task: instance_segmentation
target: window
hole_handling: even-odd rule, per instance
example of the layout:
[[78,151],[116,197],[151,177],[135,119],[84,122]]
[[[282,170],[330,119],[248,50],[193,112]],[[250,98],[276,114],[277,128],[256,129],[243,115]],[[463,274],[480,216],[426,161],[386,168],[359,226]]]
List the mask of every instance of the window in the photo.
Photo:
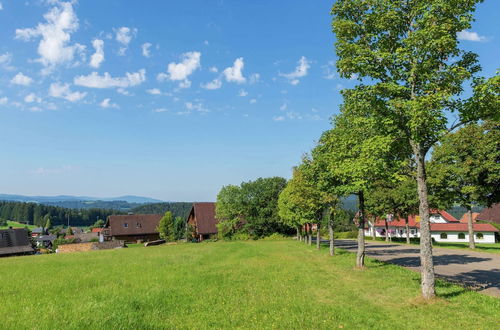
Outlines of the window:
[[137,222],[136,224],[136,228],[141,228],[142,227],[141,223]]
[[441,233],[440,236],[441,239],[447,239],[447,234],[445,233]]
[[465,239],[465,234],[463,233],[459,233],[458,235],[458,239]]
[[478,239],[483,239],[484,237],[485,236],[481,233],[476,233],[477,240]]
[[123,226],[124,228],[128,228],[128,223],[123,223]]
[[412,235],[415,235],[415,230],[414,229],[410,229],[412,230],[410,231]]

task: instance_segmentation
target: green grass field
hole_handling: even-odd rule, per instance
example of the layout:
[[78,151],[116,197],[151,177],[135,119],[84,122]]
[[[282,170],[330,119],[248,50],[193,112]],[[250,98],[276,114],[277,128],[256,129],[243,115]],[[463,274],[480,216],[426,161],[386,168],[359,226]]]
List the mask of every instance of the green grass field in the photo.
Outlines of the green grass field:
[[10,227],[17,228],[22,228],[27,227],[28,229],[32,229],[37,227],[33,225],[30,225],[23,224],[16,222],[8,220],[7,220],[7,225],[5,226],[0,226],[0,229],[5,229]]
[[438,282],[437,291],[440,298],[425,304],[419,297],[419,275],[406,269],[372,260],[367,261],[368,268],[362,271],[353,269],[355,256],[346,252],[329,258],[326,248],[320,251],[292,240],[282,241],[251,241],[184,244],[55,255],[4,258],[0,260],[1,327],[7,329],[115,328],[132,329],[180,328],[303,328],[325,329],[342,328],[413,329],[498,329],[500,300],[473,292],[442,282]]

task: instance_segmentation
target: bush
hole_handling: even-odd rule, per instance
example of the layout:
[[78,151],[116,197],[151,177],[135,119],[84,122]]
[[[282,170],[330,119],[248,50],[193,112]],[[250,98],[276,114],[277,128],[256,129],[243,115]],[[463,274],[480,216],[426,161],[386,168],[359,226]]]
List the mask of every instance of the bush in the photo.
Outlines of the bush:
[[353,239],[357,238],[358,234],[358,231],[349,231],[347,232],[342,232],[334,233],[334,238],[339,239]]
[[99,238],[95,237],[93,238],[91,238],[89,242],[99,242]]
[[274,233],[270,235],[262,238],[264,240],[280,240],[289,239],[289,236],[286,236],[282,234],[278,233]]

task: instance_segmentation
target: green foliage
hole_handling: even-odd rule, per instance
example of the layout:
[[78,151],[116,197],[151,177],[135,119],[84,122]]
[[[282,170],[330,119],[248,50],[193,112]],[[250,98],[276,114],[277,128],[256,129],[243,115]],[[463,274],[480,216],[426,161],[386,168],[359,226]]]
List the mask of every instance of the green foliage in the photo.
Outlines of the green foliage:
[[277,240],[281,240],[290,239],[290,236],[288,236],[278,233],[274,233],[270,235],[262,238],[262,240],[271,240],[269,241]]
[[280,192],[284,189],[286,182],[285,178],[275,177],[270,178],[259,178],[254,181],[244,182],[239,186],[232,185],[223,187],[217,196],[216,215],[223,233],[226,237],[232,235],[236,232],[242,231],[254,238],[262,237],[275,232],[286,233],[291,232],[291,227],[281,222],[278,213],[278,199]]
[[180,240],[185,238],[186,236],[187,231],[186,224],[187,219],[182,217],[178,216],[176,217],[175,217],[173,226],[174,230],[174,234],[175,240]]
[[160,238],[161,238],[169,242],[175,241],[175,231],[174,222],[171,211],[167,211],[163,217],[161,219],[156,229],[159,233]]
[[192,207],[192,203],[188,202],[167,202],[163,203],[154,203],[141,205],[133,208],[131,212],[135,214],[165,214],[168,210],[172,213],[173,218],[180,217],[186,219]]
[[67,227],[66,236],[74,235],[73,231],[71,227]]
[[392,214],[406,219],[409,215],[418,213],[419,202],[417,192],[416,183],[413,177],[409,176],[401,181],[392,183],[387,183],[383,181],[376,182],[372,189],[367,192],[366,201],[367,212],[372,216],[376,217],[385,218],[387,214]]
[[341,232],[336,232],[334,233],[334,237],[337,239],[356,239],[358,235],[358,234],[357,230],[351,230],[353,231]]
[[52,224],[50,215],[48,214],[44,217],[45,223],[42,227],[43,227],[47,230],[50,230],[52,228]]
[[93,228],[101,228],[105,225],[105,221],[101,219],[99,219],[90,227]]
[[121,212],[116,210],[98,209],[93,209],[77,210],[45,205],[41,204],[31,203],[16,202],[0,201],[0,218],[25,223],[39,227],[44,227],[46,223],[46,219],[43,218],[48,214],[51,219],[52,226],[66,225],[69,216],[71,226],[90,226],[97,218],[102,219],[106,219],[109,215],[116,214],[124,214]]
[[55,252],[59,245],[69,244],[72,244],[76,242],[76,238],[66,239],[63,237],[59,237],[55,239],[52,244],[52,250]]
[[3,219],[0,218],[0,227],[7,226],[7,220]]
[[428,168],[429,183],[432,194],[438,204],[442,207],[449,207],[457,204],[468,209],[476,205],[489,205],[500,200],[500,122],[489,121],[481,124],[470,124],[447,136],[439,145],[435,147]]

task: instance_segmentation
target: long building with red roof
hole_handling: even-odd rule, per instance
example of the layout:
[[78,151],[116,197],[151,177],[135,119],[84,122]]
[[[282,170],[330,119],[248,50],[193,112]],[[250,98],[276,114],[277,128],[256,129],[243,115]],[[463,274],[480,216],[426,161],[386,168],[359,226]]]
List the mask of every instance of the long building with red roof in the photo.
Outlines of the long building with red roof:
[[[437,242],[469,242],[467,224],[460,221],[444,210],[431,210],[430,222],[431,237]],[[406,238],[407,234],[406,225],[406,219],[396,217],[392,219],[389,215],[387,222],[385,219],[378,219],[373,223],[368,221],[368,226],[365,230],[365,236],[373,236],[373,233],[377,237]],[[473,223],[474,238],[477,243],[495,243],[495,233],[499,231],[491,224],[481,223]],[[420,224],[419,217],[415,215],[408,216],[408,225],[410,238],[420,238]]]

